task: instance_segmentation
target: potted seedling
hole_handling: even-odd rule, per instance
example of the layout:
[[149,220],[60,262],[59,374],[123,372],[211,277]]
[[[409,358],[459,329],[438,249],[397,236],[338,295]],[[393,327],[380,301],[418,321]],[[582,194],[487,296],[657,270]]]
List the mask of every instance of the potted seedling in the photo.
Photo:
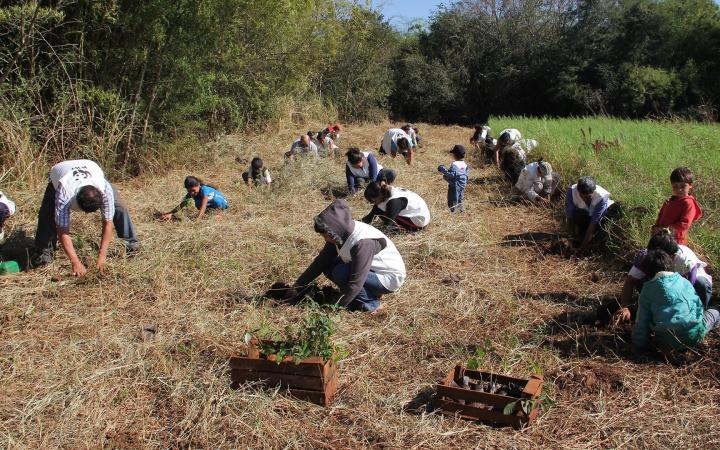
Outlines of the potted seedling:
[[313,305],[306,312],[299,327],[286,327],[282,334],[265,324],[256,330],[245,334],[247,349],[247,356],[233,355],[230,360],[232,384],[236,386],[246,382],[261,382],[270,386],[278,386],[289,391],[291,396],[327,407],[331,402],[336,391],[338,377],[336,363],[345,353],[331,341],[334,325],[328,313]]

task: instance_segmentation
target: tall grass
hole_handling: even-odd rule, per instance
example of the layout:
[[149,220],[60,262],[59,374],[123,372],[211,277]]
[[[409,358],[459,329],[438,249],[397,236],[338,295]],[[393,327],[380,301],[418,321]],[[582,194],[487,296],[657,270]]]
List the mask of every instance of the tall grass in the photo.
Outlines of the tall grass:
[[563,175],[563,186],[567,187],[583,175],[593,175],[599,184],[611,192],[612,198],[623,203],[628,213],[622,223],[633,246],[642,246],[649,239],[649,231],[664,200],[671,195],[669,176],[674,167],[689,166],[697,177],[692,191],[704,210],[704,217],[692,226],[689,236],[692,245],[715,262],[720,258],[720,242],[717,238],[720,230],[720,219],[715,213],[718,204],[720,165],[720,142],[717,138],[720,126],[690,122],[672,122],[642,121],[595,117],[565,119],[510,117],[491,118],[494,136],[504,128],[511,127],[519,129],[525,137],[537,139],[541,147],[530,159],[543,156]]

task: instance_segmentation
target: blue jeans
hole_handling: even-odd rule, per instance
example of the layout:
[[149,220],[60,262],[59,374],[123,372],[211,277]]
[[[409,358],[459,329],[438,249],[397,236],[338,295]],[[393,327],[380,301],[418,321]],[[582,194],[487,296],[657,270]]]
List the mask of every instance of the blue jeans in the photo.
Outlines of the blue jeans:
[[[380,303],[378,296],[390,293],[380,282],[377,276],[374,272],[370,271],[364,283],[363,287],[355,298],[351,302],[348,306],[349,309],[354,310],[370,312],[374,311],[379,307]],[[350,272],[350,264],[342,262],[338,257],[337,263],[324,275],[337,285],[340,290],[344,290],[348,283]]]

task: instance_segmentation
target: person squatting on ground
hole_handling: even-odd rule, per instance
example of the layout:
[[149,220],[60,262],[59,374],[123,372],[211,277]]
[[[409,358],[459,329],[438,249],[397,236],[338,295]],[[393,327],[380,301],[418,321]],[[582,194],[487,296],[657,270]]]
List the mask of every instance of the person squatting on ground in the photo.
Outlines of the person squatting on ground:
[[374,155],[370,152],[362,152],[359,148],[353,147],[346,152],[347,160],[345,170],[347,184],[351,195],[355,195],[358,189],[362,189],[365,184],[376,181],[383,168],[377,161]]
[[372,226],[353,219],[347,202],[342,199],[337,199],[313,219],[315,232],[323,235],[326,244],[308,267],[296,281],[288,297],[296,296],[297,289],[307,285],[318,277],[321,273],[338,286],[342,294],[337,303],[352,310],[375,312],[382,308],[381,301],[382,296],[397,291],[404,283],[406,276],[405,264],[393,242],[384,234]]
[[548,204],[560,181],[560,174],[552,171],[551,164],[540,159],[539,161],[531,163],[524,167],[518,178],[515,188],[527,196],[530,201],[536,203]]
[[502,169],[501,162],[503,159],[503,154],[507,152],[516,153],[519,158],[522,162],[523,167],[526,163],[527,154],[531,153],[538,146],[538,142],[535,140],[522,138],[522,134],[516,129],[503,129],[498,138],[495,147],[495,162],[498,168]]
[[16,209],[15,203],[10,200],[1,190],[0,192],[0,244],[3,244],[5,240],[4,226],[9,218],[11,216],[15,213]]
[[252,160],[248,171],[242,173],[242,178],[244,182],[250,189],[262,185],[270,185],[272,181],[269,170],[265,167],[262,159],[258,157],[254,157]]
[[607,219],[617,218],[619,214],[619,207],[610,197],[610,193],[597,184],[593,177],[586,176],[579,179],[577,183],[568,188],[566,195],[565,213],[568,227],[573,236],[579,243],[580,249],[584,251],[589,249],[594,239],[596,244],[602,244],[606,237],[607,233],[605,229]]
[[622,289],[620,309],[616,315],[614,323],[629,321],[631,317],[630,307],[633,303],[633,294],[635,290],[640,291],[644,283],[650,279],[642,269],[641,263],[648,252],[654,250],[661,250],[672,257],[672,265],[671,269],[690,281],[699,297],[704,308],[709,306],[712,295],[712,277],[705,271],[706,263],[700,260],[692,250],[685,246],[677,244],[673,236],[665,229],[651,237],[646,248],[638,252],[633,265],[627,275]]
[[660,350],[670,350],[683,349],[700,343],[708,332],[720,325],[720,312],[716,307],[704,309],[701,301],[691,283],[679,274],[672,271],[673,263],[672,257],[660,249],[648,250],[639,267],[650,278],[643,286],[640,294],[637,317],[632,332],[632,343],[638,349],[646,348],[650,343]]
[[395,158],[399,152],[404,157],[407,164],[412,166],[414,151],[411,138],[406,132],[399,128],[392,129],[388,129],[384,135],[379,150],[379,154],[390,154],[392,158]]
[[430,221],[430,213],[426,202],[417,194],[406,189],[392,186],[383,180],[370,183],[363,192],[367,201],[374,205],[371,211],[361,221],[370,225],[375,217],[380,217],[384,225],[395,230],[410,231],[419,231],[428,225]]
[[335,124],[330,124],[322,131],[327,135],[335,142],[338,143],[340,139],[342,128],[341,124],[336,122]]
[[418,133],[418,130],[411,124],[407,123],[400,128],[406,133],[407,133],[410,138],[411,146],[415,149],[420,147],[421,138]]
[[687,234],[693,222],[701,218],[703,214],[699,204],[694,197],[689,193],[694,182],[694,174],[688,167],[681,167],[672,171],[670,178],[673,194],[669,199],[665,201],[659,212],[657,219],[652,229],[653,233],[665,228],[669,228],[672,232],[678,244],[687,244]]
[[218,189],[210,185],[203,183],[200,179],[193,176],[187,176],[184,181],[184,186],[187,192],[181,203],[170,212],[162,214],[161,220],[170,220],[175,214],[186,206],[188,202],[192,199],[198,211],[197,219],[202,219],[209,210],[222,211],[228,208],[228,202]]
[[465,152],[465,148],[461,145],[455,145],[450,151],[453,155],[455,160],[448,169],[443,165],[438,166],[438,171],[442,173],[444,179],[448,184],[447,202],[451,212],[464,212],[464,192],[467,184],[470,167],[464,162]]
[[47,185],[38,216],[37,229],[35,237],[35,249],[38,254],[34,264],[38,266],[49,264],[53,260],[58,240],[70,260],[72,275],[83,276],[87,270],[76,254],[70,234],[71,210],[89,213],[100,210],[102,218],[102,236],[96,264],[99,271],[104,272],[108,247],[111,239],[113,225],[119,238],[123,239],[128,253],[136,252],[139,247],[136,231],[127,209],[120,199],[117,191],[106,178],[101,168],[92,160],[69,160],[57,164],[51,168]]
[[485,124],[479,124],[474,126],[474,132],[470,139],[470,143],[473,147],[479,160],[483,165],[492,161],[494,161],[495,150],[497,141],[491,138],[489,135],[491,128]]
[[317,143],[318,150],[319,156],[324,157],[339,157],[341,153],[340,154],[340,149],[334,142],[330,135],[324,131],[320,131],[322,132],[318,132]]
[[284,154],[284,158],[286,163],[292,160],[295,160],[297,156],[318,156],[318,150],[316,145],[311,141],[310,137],[307,134],[300,136],[300,138],[294,141],[289,150]]

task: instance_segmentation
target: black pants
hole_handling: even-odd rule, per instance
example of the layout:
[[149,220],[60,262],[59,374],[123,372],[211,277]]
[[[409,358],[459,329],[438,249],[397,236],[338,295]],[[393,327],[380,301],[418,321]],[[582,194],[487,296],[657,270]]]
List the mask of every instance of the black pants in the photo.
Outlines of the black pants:
[[[569,221],[569,230],[573,235],[574,239],[579,243],[583,241],[588,228],[591,223],[591,217],[588,211],[577,207],[573,216]],[[617,219],[621,217],[621,210],[620,205],[616,202],[611,205],[607,210],[605,214],[601,219],[596,230],[593,240],[598,245],[606,245],[608,236],[608,219],[613,220]]]
[[[52,183],[48,183],[43,198],[38,216],[37,228],[35,238],[35,248],[38,253],[52,254],[57,248],[57,229],[55,221],[55,196],[56,192]],[[115,211],[113,219],[113,223],[118,237],[124,240],[127,250],[136,250],[139,246],[136,231],[126,207],[122,202],[116,189],[112,186],[115,201],[114,203]]]

